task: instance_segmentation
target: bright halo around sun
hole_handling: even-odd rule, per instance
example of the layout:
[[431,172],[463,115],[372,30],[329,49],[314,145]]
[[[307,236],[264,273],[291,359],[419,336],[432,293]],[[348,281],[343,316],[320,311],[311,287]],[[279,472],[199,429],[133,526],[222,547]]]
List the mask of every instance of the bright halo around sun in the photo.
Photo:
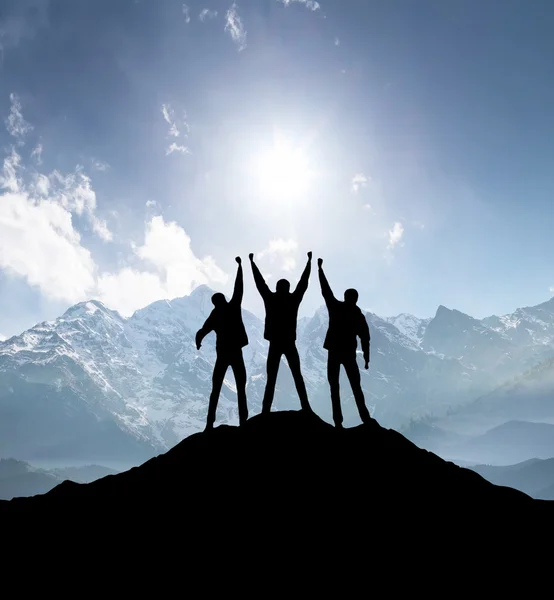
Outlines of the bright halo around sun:
[[307,156],[303,149],[294,145],[284,138],[280,137],[271,145],[259,154],[254,161],[254,169],[258,184],[264,194],[269,194],[282,200],[294,198],[304,195],[309,191],[313,176],[313,172]]

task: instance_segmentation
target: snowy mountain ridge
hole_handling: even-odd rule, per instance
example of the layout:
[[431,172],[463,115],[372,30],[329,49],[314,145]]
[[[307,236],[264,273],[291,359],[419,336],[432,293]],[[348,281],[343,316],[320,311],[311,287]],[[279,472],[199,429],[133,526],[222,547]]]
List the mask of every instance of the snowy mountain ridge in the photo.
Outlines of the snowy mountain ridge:
[[[40,323],[29,330],[0,343],[0,421],[7,429],[0,437],[0,456],[29,459],[45,455],[70,453],[76,448],[92,461],[103,444],[132,455],[137,444],[151,454],[170,448],[184,437],[204,428],[215,353],[215,336],[209,335],[198,353],[193,338],[212,309],[211,289],[203,285],[184,298],[157,301],[125,318],[95,300],[79,303],[53,321]],[[444,411],[494,389],[520,366],[522,370],[554,355],[554,305],[553,301],[506,316],[478,320],[441,306],[433,319],[419,319],[407,313],[383,319],[372,313],[365,313],[372,334],[370,370],[361,369],[366,400],[375,417],[385,426],[398,427],[414,416]],[[302,362],[302,368],[312,406],[323,418],[332,421],[326,373],[326,351],[322,348],[328,320],[326,307],[319,308],[313,316],[299,320],[297,343]],[[249,339],[244,354],[248,377],[247,394],[251,416],[259,412],[264,389],[267,343],[263,338],[263,321],[244,309],[243,316]],[[234,378],[229,370],[218,408],[217,423],[237,422]],[[294,386],[286,365],[281,366],[274,409],[296,409]],[[341,382],[346,423],[356,423],[359,419],[345,378]],[[18,437],[8,429],[15,418],[21,428]],[[44,421],[51,421],[51,432]]]

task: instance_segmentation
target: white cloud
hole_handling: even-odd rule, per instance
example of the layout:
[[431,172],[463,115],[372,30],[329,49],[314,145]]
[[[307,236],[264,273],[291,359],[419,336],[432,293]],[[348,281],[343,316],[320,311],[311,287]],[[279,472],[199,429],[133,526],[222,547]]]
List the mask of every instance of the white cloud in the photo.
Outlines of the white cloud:
[[21,185],[21,181],[18,175],[20,167],[21,159],[20,155],[12,148],[11,154],[4,159],[2,172],[0,174],[0,186],[2,189],[6,189],[12,192],[18,192]]
[[403,236],[404,230],[403,225],[399,222],[395,222],[392,229],[388,231],[388,236],[389,242],[387,248],[392,250],[396,245],[400,243]]
[[258,259],[262,259],[268,257],[273,264],[278,258],[281,262],[281,269],[285,271],[292,271],[296,266],[296,257],[298,250],[298,243],[292,239],[287,239],[277,238],[270,241],[268,245],[265,249],[258,253]]
[[42,160],[42,153],[43,149],[42,144],[38,143],[31,153],[31,158],[35,159],[38,165],[41,165],[43,161]]
[[155,216],[146,223],[143,245],[131,244],[137,269],[126,265],[114,272],[102,272],[89,249],[83,246],[81,235],[75,227],[74,216],[82,216],[90,223],[94,232],[103,240],[113,239],[105,222],[96,215],[96,196],[89,177],[78,166],[74,173],[66,175],[56,171],[48,175],[24,169],[21,163],[21,157],[13,148],[0,169],[0,269],[10,276],[21,278],[47,298],[64,302],[73,303],[95,297],[126,315],[154,300],[179,296],[189,293],[197,285],[210,282],[225,283],[228,277],[209,256],[199,260],[192,251],[189,237],[181,227],[173,222],[166,223],[161,216]]
[[310,10],[315,11],[320,9],[321,5],[317,1],[313,0],[276,0],[282,3],[286,7],[293,3],[299,3],[304,5]]
[[549,289],[550,294],[554,295],[554,286],[550,286]]
[[205,8],[201,11],[199,15],[199,19],[203,22],[209,19],[212,19],[218,16],[218,11]]
[[[13,276],[24,278],[30,286],[37,287],[46,296],[53,299],[74,302],[82,300],[87,291],[92,289],[94,284],[94,263],[89,251],[80,245],[80,236],[73,227],[71,212],[56,199],[49,197],[36,197],[20,183],[16,186],[3,186],[7,191],[0,196],[0,267]],[[6,173],[6,160],[4,166],[3,181],[12,181],[11,173]]]
[[145,205],[146,205],[147,208],[155,207],[153,208],[159,208],[159,204],[154,200],[148,200]]
[[98,159],[92,159],[92,168],[93,170],[103,172],[107,171],[110,167],[111,166],[107,163]]
[[143,261],[148,270],[139,270],[128,267],[123,268],[119,272],[101,275],[98,280],[98,296],[109,306],[116,307],[123,315],[128,316],[136,310],[158,299],[179,297],[188,294],[199,285],[214,282],[225,284],[229,276],[218,267],[212,257],[201,259],[197,258],[191,249],[190,238],[180,226],[174,222],[165,222],[162,216],[155,216],[147,223],[143,245],[135,248],[135,255]]
[[175,143],[172,143],[166,150],[166,155],[169,155],[176,151],[185,154],[189,154],[191,153],[189,148],[183,145],[179,145]]
[[189,7],[185,4],[183,4],[182,9],[183,14],[185,19],[185,23],[190,23],[191,19],[190,15],[190,11]]
[[52,190],[55,198],[60,204],[70,212],[74,212],[78,215],[86,215],[92,226],[94,232],[104,241],[112,241],[113,235],[109,230],[105,221],[98,218],[95,213],[97,207],[96,198],[96,194],[92,188],[90,178],[80,170],[82,169],[77,167],[76,173],[64,176],[55,170],[49,177],[50,190]]
[[340,41],[338,37],[335,37],[334,44],[336,46],[340,46]]
[[354,174],[351,184],[351,190],[356,194],[361,188],[366,187],[369,178],[362,173]]
[[238,46],[239,51],[246,49],[247,32],[237,11],[237,4],[233,3],[226,13],[225,19],[226,23],[224,29],[226,31],[230,34],[233,40]]
[[4,334],[0,333],[0,342],[5,341],[7,338]]
[[10,96],[11,106],[9,115],[5,120],[6,127],[9,134],[17,138],[19,143],[22,144],[22,138],[27,134],[33,130],[33,126],[31,125],[24,119],[21,111],[22,107],[19,98],[16,94],[12,93]]

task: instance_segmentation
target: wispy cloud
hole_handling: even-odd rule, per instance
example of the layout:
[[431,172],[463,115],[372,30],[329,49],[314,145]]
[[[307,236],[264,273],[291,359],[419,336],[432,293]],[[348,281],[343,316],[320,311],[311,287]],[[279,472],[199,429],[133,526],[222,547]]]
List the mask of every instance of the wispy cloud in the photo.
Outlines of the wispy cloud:
[[335,37],[334,41],[334,45],[336,46],[340,46],[340,41],[338,37]]
[[388,240],[389,240],[387,248],[391,250],[398,245],[401,241],[404,233],[404,228],[401,222],[395,222],[392,228],[388,233]]
[[281,269],[285,271],[292,271],[296,266],[296,257],[298,250],[298,243],[292,239],[287,239],[277,238],[270,241],[267,247],[258,253],[257,257],[261,259],[268,257],[273,264],[278,259],[281,263]]
[[169,134],[171,136],[177,137],[181,134],[177,126],[175,120],[175,115],[173,109],[169,105],[163,104],[162,107],[162,114],[165,121],[170,125]]
[[17,138],[20,145],[22,145],[24,136],[31,132],[33,130],[33,126],[28,123],[23,117],[22,112],[22,107],[19,98],[16,94],[12,93],[10,96],[11,106],[9,115],[5,120],[6,127],[9,134]]
[[206,8],[201,11],[199,15],[199,19],[203,22],[210,19],[217,17],[219,11]]
[[286,7],[293,3],[297,3],[305,5],[309,10],[315,11],[320,10],[321,6],[318,1],[312,0],[276,0],[281,3]]
[[41,143],[38,143],[31,153],[31,157],[35,160],[38,165],[42,165],[42,155],[43,147]]
[[239,51],[245,50],[247,43],[247,32],[238,13],[238,8],[236,3],[233,3],[226,13],[225,20],[226,21],[224,30],[230,34],[233,41],[237,44]]
[[183,4],[182,7],[182,11],[185,19],[185,23],[189,24],[191,20],[190,13],[190,8],[185,4]]
[[189,154],[191,153],[189,148],[183,145],[179,145],[174,142],[166,149],[166,157],[174,152],[179,152],[183,154]]
[[354,175],[351,182],[351,190],[356,194],[361,188],[366,187],[367,183],[369,179],[367,176],[362,173],[359,173]]
[[109,170],[110,166],[109,164],[105,162],[98,159],[92,159],[92,169],[96,171],[104,172],[108,170]]
[[[170,127],[168,132],[168,136],[173,137],[179,137],[182,135],[184,138],[188,138],[189,127],[186,121],[186,113],[182,119],[177,119],[174,111],[169,104],[162,104],[162,113],[164,120],[168,123]],[[172,142],[166,149],[166,155],[172,154],[173,152],[177,152],[189,154],[190,150],[188,147],[182,144],[177,144],[176,142]],[[182,132],[183,129],[185,133]]]

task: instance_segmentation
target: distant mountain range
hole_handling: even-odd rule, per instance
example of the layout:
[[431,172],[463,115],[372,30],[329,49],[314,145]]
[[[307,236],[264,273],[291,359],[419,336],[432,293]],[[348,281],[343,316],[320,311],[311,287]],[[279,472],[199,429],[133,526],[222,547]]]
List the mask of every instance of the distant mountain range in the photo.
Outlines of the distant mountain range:
[[554,500],[554,458],[546,460],[533,459],[513,465],[503,467],[499,466],[479,465],[468,467],[472,470],[478,473],[484,478],[497,485],[509,487],[520,490],[537,499],[548,500]]
[[33,496],[39,494],[45,494],[58,485],[67,480],[77,483],[89,483],[105,476],[118,472],[101,466],[93,465],[78,467],[62,468],[46,470],[34,467],[27,463],[11,459],[0,459],[0,500],[11,500],[11,498]]
[[[169,449],[185,437],[204,428],[215,353],[215,338],[209,335],[199,353],[193,337],[212,309],[210,288],[201,285],[186,297],[155,302],[127,319],[95,300],[73,306],[54,321],[42,323],[0,344],[0,456],[29,461],[43,459],[72,462],[76,460],[106,464],[108,460],[131,466]],[[372,414],[384,427],[409,427],[409,422],[436,419],[435,428],[458,418],[458,434],[466,435],[474,422],[481,422],[481,433],[508,420],[554,419],[553,403],[547,401],[554,354],[554,299],[535,307],[519,309],[510,315],[479,320],[441,305],[432,319],[420,319],[406,314],[385,318],[366,312],[372,338],[371,369],[362,371],[363,385]],[[310,400],[317,413],[326,420],[332,421],[326,371],[326,353],[322,347],[327,325],[327,311],[323,306],[312,317],[299,320],[298,345]],[[248,375],[248,399],[251,416],[259,413],[265,381],[266,342],[263,338],[263,321],[248,311],[242,311],[250,343],[244,351]],[[229,371],[218,409],[218,423],[237,423],[237,409],[233,377]],[[299,408],[288,368],[281,368],[274,410]],[[343,375],[345,425],[354,425],[360,421],[346,380]],[[532,402],[522,400],[522,388],[535,394]],[[534,381],[526,372],[533,369],[539,374]],[[506,382],[523,376],[519,384]]]

